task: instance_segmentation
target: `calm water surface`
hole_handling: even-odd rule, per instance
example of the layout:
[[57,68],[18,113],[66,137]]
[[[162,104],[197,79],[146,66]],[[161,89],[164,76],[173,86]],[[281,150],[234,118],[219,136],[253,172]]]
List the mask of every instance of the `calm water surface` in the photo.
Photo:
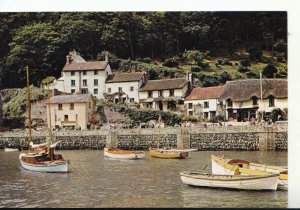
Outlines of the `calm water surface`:
[[287,152],[204,152],[200,151],[192,153],[192,158],[183,160],[171,160],[151,158],[147,151],[146,159],[125,161],[104,158],[103,151],[56,151],[71,161],[71,173],[65,174],[51,174],[27,171],[20,167],[18,156],[19,152],[6,152],[0,150],[0,207],[203,207],[257,207],[261,208],[272,207],[287,207],[288,191],[266,191],[262,192],[191,187],[183,184],[179,175],[180,171],[187,170],[199,171],[207,164],[205,171],[210,172],[211,168],[210,154],[223,155],[230,158],[246,159],[254,162],[278,165],[287,165]]

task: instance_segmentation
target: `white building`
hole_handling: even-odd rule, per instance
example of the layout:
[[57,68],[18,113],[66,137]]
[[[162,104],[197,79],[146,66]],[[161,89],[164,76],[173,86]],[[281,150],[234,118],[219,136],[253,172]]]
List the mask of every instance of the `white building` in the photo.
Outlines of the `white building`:
[[184,98],[190,89],[191,84],[189,80],[182,78],[177,79],[173,79],[155,80],[150,80],[146,83],[140,88],[139,93],[140,102],[143,108],[157,109],[165,111],[167,110],[180,111],[180,105],[184,105]]
[[106,93],[107,97],[112,97],[114,103],[139,103],[139,89],[146,81],[147,83],[147,74],[144,72],[134,72],[130,73],[114,74],[109,75],[107,79],[105,84],[106,86]]
[[224,86],[216,86],[214,87],[213,87],[194,88],[190,94],[186,97],[184,102],[187,110],[187,115],[200,116],[204,119],[205,119],[209,120],[214,118],[218,115],[224,115],[224,113],[221,113],[219,98],[224,90]]
[[287,79],[248,79],[246,80],[227,81],[224,88],[224,91],[220,98],[226,105],[226,118],[230,120],[238,121],[238,122],[251,120],[251,118],[258,118],[258,114],[263,112],[265,117],[269,116],[273,109],[279,108],[282,109],[288,108],[288,96],[287,85],[288,87]]
[[105,91],[105,82],[107,78],[112,72],[109,64],[108,63],[108,58],[107,53],[105,57],[105,61],[98,61],[88,62],[84,60],[81,56],[76,53],[76,51],[72,51],[66,57],[66,63],[63,69],[62,73],[62,77],[54,81],[51,88],[59,89],[58,91],[75,94],[81,93],[82,94],[86,94],[90,93],[98,98],[104,98],[103,94]]

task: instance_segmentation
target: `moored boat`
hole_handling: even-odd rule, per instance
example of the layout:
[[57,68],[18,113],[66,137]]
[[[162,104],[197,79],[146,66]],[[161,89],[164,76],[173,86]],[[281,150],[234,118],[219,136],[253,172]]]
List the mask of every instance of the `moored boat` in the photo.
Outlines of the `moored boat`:
[[21,150],[18,148],[9,148],[7,147],[3,149],[5,150],[3,151],[8,152],[16,152]]
[[254,163],[250,163],[249,161],[238,159],[229,159],[224,157],[220,157],[213,155],[211,155],[212,165],[212,172],[213,174],[222,175],[262,175],[275,174],[279,176],[279,188],[283,189],[287,188],[288,184],[288,180],[287,167],[277,166],[266,165]]
[[145,158],[145,152],[143,151],[125,150],[124,150],[117,148],[104,148],[104,156],[107,157],[118,159],[125,159],[129,160],[140,159]]
[[165,159],[185,159],[190,157],[190,153],[188,152],[178,152],[170,150],[163,149],[159,148],[149,148],[149,152],[152,157],[160,158]]
[[274,174],[262,175],[250,175],[246,176],[236,175],[217,175],[205,173],[185,171],[180,173],[181,178],[182,182],[188,185],[203,187],[226,188],[234,189],[249,190],[276,190],[278,185],[278,176]]
[[192,152],[197,151],[197,149],[189,148],[170,148],[166,147],[161,149],[175,152]]

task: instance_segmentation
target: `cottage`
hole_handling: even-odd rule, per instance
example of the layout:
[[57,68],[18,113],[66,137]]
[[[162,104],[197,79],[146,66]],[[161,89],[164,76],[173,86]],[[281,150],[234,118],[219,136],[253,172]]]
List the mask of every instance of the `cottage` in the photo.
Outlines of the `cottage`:
[[205,119],[209,120],[214,118],[218,115],[224,115],[222,112],[222,104],[219,100],[219,98],[224,90],[224,86],[217,86],[215,87],[208,87],[194,88],[188,96],[186,97],[184,102],[186,107],[187,113],[186,112],[187,115],[200,116],[204,119]]
[[[94,114],[95,105],[92,94],[75,94],[73,95],[60,95],[54,96],[50,98],[51,124],[52,128],[65,127],[72,128],[76,128],[80,127],[82,129],[87,129],[91,124],[96,117]],[[49,112],[47,108],[47,116],[48,126],[50,121],[49,118]]]
[[180,107],[184,105],[184,98],[187,94],[191,88],[191,84],[189,80],[182,78],[172,79],[154,80],[150,80],[146,83],[140,88],[139,93],[140,102],[143,108],[159,109],[164,111],[168,110],[179,111]]
[[144,72],[134,72],[130,73],[114,74],[109,75],[105,83],[106,87],[106,96],[111,98],[112,99],[114,103],[139,103],[139,90],[142,85],[146,82],[147,82],[147,74]]
[[51,87],[60,90],[58,91],[75,94],[81,93],[82,94],[86,94],[90,93],[98,98],[104,98],[105,86],[105,82],[107,78],[112,72],[109,64],[108,63],[108,55],[105,56],[105,61],[98,61],[88,62],[83,59],[80,55],[78,55],[76,51],[72,51],[66,57],[66,63],[63,69],[62,73],[62,77],[57,80],[55,80]]
[[287,84],[288,84],[286,79],[248,79],[250,80],[245,80],[227,81],[225,85],[223,94],[221,95],[219,100],[223,101],[226,105],[226,118],[238,121],[238,122],[251,120],[253,118],[258,118],[258,113],[264,113],[264,117],[270,115],[271,111],[276,108],[284,109],[288,107],[288,99]]

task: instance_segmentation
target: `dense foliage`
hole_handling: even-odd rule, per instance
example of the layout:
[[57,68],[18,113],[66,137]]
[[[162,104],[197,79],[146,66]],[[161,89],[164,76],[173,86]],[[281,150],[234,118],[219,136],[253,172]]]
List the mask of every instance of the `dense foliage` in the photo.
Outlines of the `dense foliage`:
[[[225,53],[227,57],[233,54],[235,50],[241,48],[246,49],[250,56],[251,62],[261,58],[262,50],[282,53],[277,58],[279,62],[287,61],[287,12],[125,12],[61,13],[0,13],[0,38],[1,42],[0,49],[0,88],[13,88],[25,86],[25,64],[29,65],[31,80],[34,85],[39,85],[42,79],[48,76],[58,77],[65,63],[65,56],[70,50],[74,49],[81,53],[86,60],[95,60],[100,58],[102,50],[107,50],[117,57],[124,59],[139,60],[147,64],[154,58],[162,61],[167,67],[176,67],[178,63],[178,57],[184,57],[185,52],[189,50],[196,50],[207,53],[201,54],[196,52],[185,55],[189,58],[194,59],[195,63],[202,69],[206,69],[209,65],[204,61],[204,57]],[[112,68],[117,68],[120,64],[113,56],[111,60]],[[221,62],[225,65],[231,65],[229,59]],[[166,72],[171,77],[176,77],[176,71],[172,73]],[[153,70],[152,75],[154,79],[158,77]],[[211,80],[206,85],[215,83]]]

